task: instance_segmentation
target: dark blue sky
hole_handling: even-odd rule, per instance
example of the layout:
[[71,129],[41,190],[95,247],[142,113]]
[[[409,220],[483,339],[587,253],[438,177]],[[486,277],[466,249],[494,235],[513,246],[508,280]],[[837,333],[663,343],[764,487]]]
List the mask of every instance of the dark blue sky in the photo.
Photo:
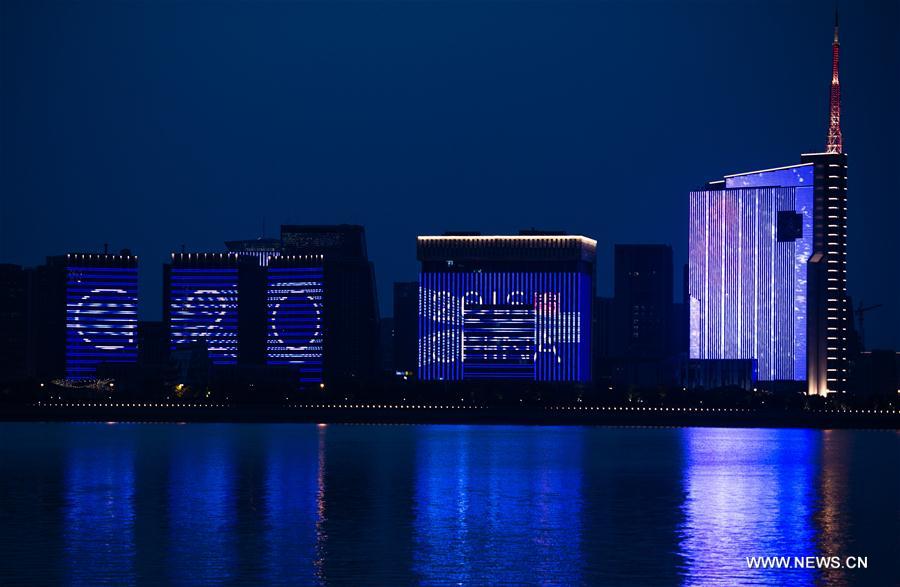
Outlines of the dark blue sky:
[[[503,234],[530,225],[586,234],[599,240],[599,293],[611,294],[613,243],[671,242],[679,268],[686,260],[688,190],[725,173],[796,163],[801,152],[823,151],[826,129],[833,12],[831,2],[455,1],[193,1],[56,2],[0,0],[0,260],[28,264],[64,251],[130,247],[142,258],[142,315],[159,316],[161,265],[170,250],[220,250],[224,240],[259,236],[264,220],[272,236],[280,223],[361,223],[367,227],[370,256],[375,260],[383,312],[389,315],[391,282],[416,279],[415,235],[463,229]],[[842,5],[842,75],[844,147],[850,156],[850,294],[885,306],[868,317],[868,346],[900,347],[899,133],[900,129],[900,9],[897,2],[853,0]]]

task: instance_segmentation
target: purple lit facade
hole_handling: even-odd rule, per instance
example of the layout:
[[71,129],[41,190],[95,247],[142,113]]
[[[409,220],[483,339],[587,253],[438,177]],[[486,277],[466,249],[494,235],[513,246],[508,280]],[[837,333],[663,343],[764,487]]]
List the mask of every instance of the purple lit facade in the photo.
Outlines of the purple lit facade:
[[813,253],[814,213],[814,168],[811,163],[783,168],[728,176],[724,180],[709,183],[706,189],[692,192],[690,198],[689,294],[690,298],[690,357],[696,359],[757,359],[758,377],[761,381],[787,380],[802,381],[807,379],[807,263]]

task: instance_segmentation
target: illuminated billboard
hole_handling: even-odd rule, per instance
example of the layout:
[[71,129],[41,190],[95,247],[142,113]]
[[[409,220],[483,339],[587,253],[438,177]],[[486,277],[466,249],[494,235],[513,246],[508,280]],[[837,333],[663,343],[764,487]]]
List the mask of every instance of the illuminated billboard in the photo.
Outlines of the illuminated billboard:
[[138,276],[136,264],[132,258],[127,259],[128,266],[114,266],[106,260],[101,266],[90,266],[80,263],[80,256],[76,255],[66,270],[66,378],[73,380],[93,379],[100,363],[134,363],[137,359],[137,286]]
[[323,270],[321,266],[284,266],[291,263],[290,258],[274,261],[267,269],[267,327],[266,331],[267,363],[271,365],[293,365],[299,369],[301,383],[318,383],[322,381],[323,365],[323,334],[324,301]]
[[813,193],[813,165],[808,164],[731,176],[690,195],[689,275],[690,317],[690,357],[696,359],[757,359],[759,380],[805,380],[807,365],[807,263],[813,251],[814,198]]
[[425,380],[526,379],[541,381],[590,381],[590,331],[592,286],[590,274],[576,271],[566,272],[426,272],[419,274],[419,331],[418,364],[419,378]]

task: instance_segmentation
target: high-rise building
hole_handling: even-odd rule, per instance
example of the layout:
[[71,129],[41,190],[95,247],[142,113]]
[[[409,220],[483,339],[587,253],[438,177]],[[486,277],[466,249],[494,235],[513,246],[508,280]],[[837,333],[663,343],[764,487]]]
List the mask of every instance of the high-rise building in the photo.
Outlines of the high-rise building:
[[268,365],[290,365],[298,370],[302,384],[318,384],[323,381],[326,299],[321,255],[275,257],[270,260],[267,272],[266,360]]
[[822,395],[832,392],[844,392],[848,390],[850,338],[854,337],[851,305],[847,289],[847,157],[843,150],[840,107],[839,56],[839,23],[836,9],[832,50],[832,71],[826,153],[802,154],[801,161],[812,165],[815,179],[814,192],[814,214],[813,255],[810,261],[808,336],[808,390],[810,394]]
[[268,258],[266,266],[261,266],[257,257],[233,253],[178,253],[172,255],[172,262],[164,268],[165,312],[172,353],[201,344],[206,348],[210,363],[220,371],[229,366],[227,377],[249,377],[261,380],[264,376],[263,366],[279,367],[278,371],[295,371],[300,386],[309,386],[323,382],[327,308],[322,255],[281,255]]
[[697,359],[757,359],[760,381],[806,380],[807,328],[807,263],[813,252],[814,172],[811,163],[728,176],[723,180],[708,183],[706,189],[690,192],[690,357]]
[[169,330],[170,349],[174,352],[186,345],[200,343],[206,346],[210,361],[215,365],[237,364],[239,349],[238,322],[239,287],[238,255],[233,253],[173,253],[171,263],[164,266],[164,318]]
[[813,190],[814,208],[813,252],[808,265],[809,281],[807,290],[808,330],[807,376],[809,393],[819,395],[835,392],[844,392],[848,390],[850,337],[853,333],[852,313],[847,288],[847,155],[843,153],[802,154],[802,161],[811,166],[815,181]]
[[65,378],[72,380],[86,380],[94,378],[99,364],[137,363],[137,328],[138,278],[137,257],[129,254],[69,254],[61,261],[65,271],[65,332]]
[[851,320],[846,291],[846,154],[806,154],[798,165],[728,176],[691,194],[689,302],[690,306],[690,357],[704,359],[758,359],[759,381],[791,380],[808,381],[811,394],[846,390],[847,373],[847,340]]
[[615,272],[614,287],[615,329],[613,346],[619,356],[629,358],[664,358],[672,353],[673,301],[673,259],[671,246],[666,245],[616,245],[614,253]]
[[417,367],[418,323],[418,282],[396,282],[393,289],[393,338],[394,354],[393,369],[398,372],[415,374]]
[[514,379],[585,382],[591,380],[592,307],[594,296],[596,241],[582,236],[550,235],[530,232],[516,236],[447,235],[418,237],[418,258],[420,262],[418,368],[419,378],[425,380]]
[[324,376],[326,381],[362,381],[373,377],[378,373],[379,357],[379,317],[374,268],[367,255],[364,227],[357,225],[286,225],[281,227],[282,253],[286,255],[320,255],[322,259],[323,284],[326,307],[324,315]]
[[801,164],[727,176],[691,194],[690,237],[690,357],[704,359],[758,359],[759,381],[785,380],[806,381],[810,394],[846,391],[848,374],[848,337],[852,328],[846,281],[846,216],[847,156],[842,151],[838,70],[838,30],[836,17],[833,48],[833,69],[827,152],[801,155]]

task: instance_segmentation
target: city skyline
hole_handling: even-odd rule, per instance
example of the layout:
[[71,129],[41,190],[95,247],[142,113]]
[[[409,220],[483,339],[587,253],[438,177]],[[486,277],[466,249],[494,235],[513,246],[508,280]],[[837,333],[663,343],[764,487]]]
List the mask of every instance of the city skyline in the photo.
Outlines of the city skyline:
[[[128,5],[103,16],[102,23],[123,25],[119,32],[103,29],[74,6],[74,23],[57,43],[76,52],[67,59],[43,53],[14,26],[27,21],[39,41],[57,16],[11,2],[4,7],[4,55],[13,50],[30,67],[47,65],[47,79],[33,80],[19,64],[4,59],[1,83],[19,88],[15,94],[4,91],[2,171],[4,199],[0,219],[0,260],[30,265],[67,251],[130,247],[145,267],[154,268],[185,243],[189,251],[224,250],[223,241],[260,236],[264,222],[271,228],[283,223],[360,223],[366,226],[383,315],[390,315],[392,284],[415,276],[414,236],[456,229],[509,234],[522,227],[557,228],[598,239],[598,295],[611,293],[613,243],[649,242],[673,245],[676,270],[687,261],[687,193],[713,174],[768,167],[825,147],[832,13],[818,4],[774,4],[763,7],[661,7],[644,22],[624,6],[537,7],[517,13],[509,37],[518,53],[461,21],[439,27],[440,6],[393,10],[409,24],[427,25],[418,34],[404,29],[397,46],[367,31],[358,42],[372,41],[371,73],[355,70],[332,76],[303,59],[325,39],[290,40],[288,24],[277,26],[268,11],[246,24],[257,36],[244,60],[223,45],[227,31],[240,31],[238,6],[224,12],[225,31],[199,30],[212,45],[195,56],[213,90],[200,88],[186,76],[196,70],[176,65],[154,36],[169,30],[155,7],[137,15]],[[855,302],[886,303],[867,327],[867,347],[898,347],[897,276],[880,271],[897,247],[890,229],[898,179],[886,172],[897,154],[887,129],[897,118],[888,106],[897,89],[888,72],[893,65],[883,14],[865,4],[842,7],[843,144],[851,154],[849,292]],[[311,114],[286,110],[286,101],[306,86],[260,64],[279,56],[325,85],[304,98]],[[764,28],[770,36],[788,26],[765,18],[777,10],[793,32],[777,50],[724,43],[718,58],[708,52],[729,38]],[[141,270],[141,318],[159,318],[162,271]],[[440,55],[466,31],[474,36],[473,55],[454,58],[431,71],[424,62]],[[379,67],[378,57],[393,56],[413,40],[421,43],[426,56],[402,60],[395,73]],[[238,74],[259,83],[235,98],[224,92],[229,77],[221,65],[234,61]],[[113,41],[125,43],[130,73],[95,52]],[[139,16],[148,17],[146,46],[118,38]],[[414,93],[399,105],[378,100],[378,73],[389,87]],[[482,93],[455,92],[438,81],[441,71],[460,83],[482,79]],[[362,47],[341,36],[333,66],[358,58]],[[78,71],[96,82],[87,94],[72,91],[64,82]],[[490,6],[474,15],[486,27],[503,22],[503,6]],[[328,8],[291,6],[287,15],[331,19]],[[329,127],[340,108],[356,105],[356,123]],[[100,59],[96,66],[81,65],[68,74],[56,68],[78,56]],[[221,108],[204,117],[198,105],[220,90]],[[624,47],[635,65],[625,70],[612,47]],[[202,22],[203,8],[183,8],[186,22]],[[653,41],[645,50],[624,38],[626,32]],[[355,103],[343,91],[363,87],[367,101]],[[30,105],[23,102],[53,84],[57,91]],[[102,137],[77,148],[89,125]],[[276,100],[278,119],[260,109],[266,100]],[[158,56],[172,71],[146,69]],[[790,88],[787,92],[765,92],[766,81]],[[389,156],[364,163],[382,144]],[[342,98],[334,108],[323,110],[325,97]],[[724,21],[732,27],[728,35],[711,29]],[[379,116],[395,123],[392,140]],[[279,80],[292,84],[283,93],[271,85]],[[491,68],[499,68],[501,81],[487,79]],[[308,131],[288,141],[286,129]],[[154,114],[153,124],[137,122],[144,113]],[[702,81],[731,87],[698,89]],[[250,153],[255,140],[266,158]],[[118,73],[117,79],[103,79],[104,70]],[[417,71],[419,88],[406,76]],[[272,26],[273,41],[260,37]],[[718,102],[715,108],[697,106],[704,101]],[[71,108],[86,115],[73,121]],[[93,30],[93,45],[81,38]],[[424,120],[428,136],[416,128]],[[674,291],[681,291],[678,269]],[[658,54],[663,45],[675,54]]]

